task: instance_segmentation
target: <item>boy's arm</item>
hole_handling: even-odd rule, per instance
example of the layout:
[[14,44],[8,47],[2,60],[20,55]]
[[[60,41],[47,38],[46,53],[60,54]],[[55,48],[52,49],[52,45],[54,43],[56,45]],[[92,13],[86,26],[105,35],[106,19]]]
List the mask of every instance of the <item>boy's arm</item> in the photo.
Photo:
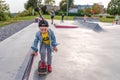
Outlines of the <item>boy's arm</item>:
[[38,39],[38,35],[37,32],[32,46],[31,47],[34,52],[37,52],[38,50],[37,45],[38,47],[39,37]]
[[53,31],[51,29],[51,33],[52,37],[51,35],[52,42],[51,43],[53,47],[55,47],[59,44],[56,42],[56,38]]

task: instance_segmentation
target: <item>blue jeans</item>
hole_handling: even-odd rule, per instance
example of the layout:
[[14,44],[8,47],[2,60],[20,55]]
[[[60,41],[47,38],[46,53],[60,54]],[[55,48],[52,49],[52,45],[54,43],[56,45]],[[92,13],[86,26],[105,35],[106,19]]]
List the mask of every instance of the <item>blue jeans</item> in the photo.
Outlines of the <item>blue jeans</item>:
[[50,45],[47,45],[43,43],[40,49],[40,52],[41,62],[46,62],[46,55],[47,57],[47,65],[51,65],[52,61],[52,52],[50,48]]

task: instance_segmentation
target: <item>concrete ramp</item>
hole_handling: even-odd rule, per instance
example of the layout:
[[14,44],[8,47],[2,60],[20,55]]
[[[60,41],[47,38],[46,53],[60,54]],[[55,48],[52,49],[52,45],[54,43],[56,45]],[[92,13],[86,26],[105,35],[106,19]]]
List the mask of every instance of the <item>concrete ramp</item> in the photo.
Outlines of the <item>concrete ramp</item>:
[[97,23],[93,23],[87,22],[80,21],[76,22],[78,23],[80,28],[83,28],[90,29],[96,32],[100,32],[103,31],[102,27]]
[[[94,22],[98,22],[100,21],[96,18],[87,18],[87,21]],[[81,17],[74,17],[73,20],[77,20],[82,21],[85,19]]]

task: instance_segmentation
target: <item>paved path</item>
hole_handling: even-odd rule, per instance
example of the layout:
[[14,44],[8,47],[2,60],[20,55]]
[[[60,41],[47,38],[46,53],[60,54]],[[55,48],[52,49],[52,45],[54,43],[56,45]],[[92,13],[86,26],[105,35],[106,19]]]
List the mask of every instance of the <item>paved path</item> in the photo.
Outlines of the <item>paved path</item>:
[[[91,30],[80,28],[68,29],[58,28],[54,28],[53,25],[51,27],[54,31],[56,35],[57,39],[57,41],[61,44],[58,46],[59,50],[58,53],[53,53],[53,72],[46,75],[40,76],[37,75],[37,68],[39,59],[38,55],[34,60],[34,61],[29,79],[30,80],[120,80],[120,63],[119,65],[120,57],[120,40],[120,26],[118,25],[112,26],[111,24],[107,24],[99,23],[105,31],[106,32],[102,32],[98,33]],[[14,78],[19,78],[20,75],[22,75],[22,71],[24,70],[26,55],[28,55],[31,44],[32,44],[35,33],[38,30],[36,22],[32,24],[26,28],[15,34],[9,38],[1,42],[0,43],[0,80],[14,80]],[[63,24],[59,22],[61,21],[56,20],[55,22],[58,24]],[[71,22],[67,21],[68,26],[69,25],[75,22]],[[21,74],[18,74],[18,72],[21,72]]]

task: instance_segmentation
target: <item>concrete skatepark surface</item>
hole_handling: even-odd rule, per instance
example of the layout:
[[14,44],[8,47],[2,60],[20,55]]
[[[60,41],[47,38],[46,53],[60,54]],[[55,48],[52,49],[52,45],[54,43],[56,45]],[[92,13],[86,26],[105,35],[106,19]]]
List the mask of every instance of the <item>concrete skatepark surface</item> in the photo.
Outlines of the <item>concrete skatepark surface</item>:
[[[120,31],[120,27],[119,25],[115,25],[103,23],[98,22],[98,23],[102,28],[102,29],[106,31],[98,33],[90,29],[77,28],[71,29],[73,28],[56,28],[52,25],[50,25],[56,35],[57,39],[57,40],[60,44],[58,47],[59,50],[58,53],[53,53],[53,72],[46,75],[37,76],[37,68],[39,59],[39,55],[35,57],[33,65],[31,71],[30,75],[29,80],[120,80],[120,63],[119,65],[120,57],[120,44],[120,35],[119,37]],[[0,43],[0,71],[1,69],[0,76],[0,80],[17,80],[17,78],[21,75],[17,73],[20,72],[25,68],[20,69],[20,66],[22,66],[26,57],[26,55],[28,55],[30,47],[32,44],[35,33],[38,30],[37,23],[32,24],[26,28],[15,34],[9,38],[1,42]],[[62,23],[58,20],[55,21],[56,24],[70,24],[68,25],[75,23],[74,21],[66,21]]]

